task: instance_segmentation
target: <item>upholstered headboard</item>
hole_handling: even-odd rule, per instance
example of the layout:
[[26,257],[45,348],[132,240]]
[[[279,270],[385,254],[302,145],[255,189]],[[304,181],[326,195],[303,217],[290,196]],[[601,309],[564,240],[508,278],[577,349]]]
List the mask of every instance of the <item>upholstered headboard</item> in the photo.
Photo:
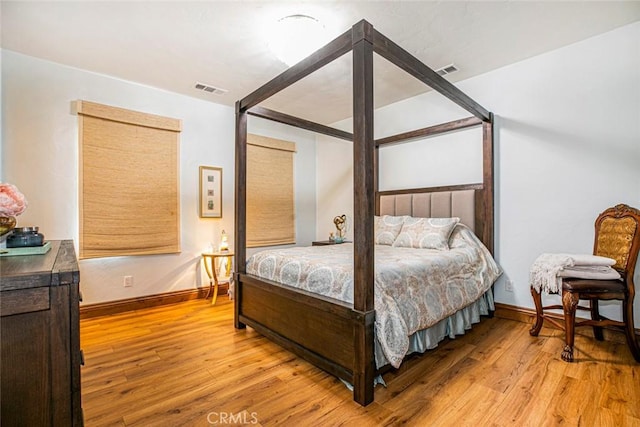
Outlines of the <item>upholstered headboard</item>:
[[476,232],[476,189],[466,189],[468,190],[425,192],[422,190],[416,190],[417,192],[390,194],[391,192],[384,192],[379,195],[379,215],[407,215],[415,217],[440,217],[444,218],[453,217],[459,217],[462,223],[469,227],[472,231]]

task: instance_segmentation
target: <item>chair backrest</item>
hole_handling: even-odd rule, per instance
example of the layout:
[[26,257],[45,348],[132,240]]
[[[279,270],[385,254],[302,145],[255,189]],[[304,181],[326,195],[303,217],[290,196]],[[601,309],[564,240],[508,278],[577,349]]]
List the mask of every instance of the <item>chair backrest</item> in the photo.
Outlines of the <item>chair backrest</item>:
[[608,209],[599,215],[595,223],[595,233],[594,254],[611,258],[617,261],[613,267],[623,275],[632,286],[633,280],[632,280],[640,248],[640,211],[625,204],[619,204],[616,206]]

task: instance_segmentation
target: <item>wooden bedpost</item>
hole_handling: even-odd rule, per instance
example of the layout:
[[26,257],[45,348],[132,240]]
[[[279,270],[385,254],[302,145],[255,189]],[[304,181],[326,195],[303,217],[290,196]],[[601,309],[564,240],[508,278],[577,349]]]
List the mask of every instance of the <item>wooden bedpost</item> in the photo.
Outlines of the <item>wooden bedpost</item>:
[[483,242],[491,254],[494,255],[494,161],[493,147],[494,143],[494,135],[493,128],[494,118],[493,113],[489,113],[489,120],[483,122],[483,202],[483,208],[484,226],[482,232],[482,238]]
[[373,385],[375,371],[373,322],[374,318],[374,232],[375,184],[374,158],[375,150],[373,130],[373,27],[363,19],[352,27],[353,45],[353,113],[354,120],[353,133],[354,183],[354,309],[362,315],[354,333],[355,343],[354,400],[363,405],[373,402]]
[[236,104],[236,124],[235,183],[235,227],[234,246],[236,262],[236,276],[234,294],[234,327],[241,330],[247,326],[239,320],[240,310],[242,298],[242,284],[239,279],[239,274],[246,272],[246,192],[247,170],[247,115],[246,110],[241,108],[241,104],[239,100]]

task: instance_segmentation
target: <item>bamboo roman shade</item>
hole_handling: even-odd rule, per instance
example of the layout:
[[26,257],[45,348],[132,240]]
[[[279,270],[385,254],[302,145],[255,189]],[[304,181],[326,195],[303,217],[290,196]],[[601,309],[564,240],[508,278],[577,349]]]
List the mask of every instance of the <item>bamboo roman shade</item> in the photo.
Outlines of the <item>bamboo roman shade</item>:
[[178,145],[181,128],[180,120],[142,113],[85,101],[77,101],[76,108],[79,118],[80,164],[80,258],[173,253],[180,252],[179,183],[179,156]]
[[269,246],[295,243],[295,221],[293,161],[296,149],[295,143],[256,135],[248,134],[247,139],[247,216],[246,224],[247,247]]

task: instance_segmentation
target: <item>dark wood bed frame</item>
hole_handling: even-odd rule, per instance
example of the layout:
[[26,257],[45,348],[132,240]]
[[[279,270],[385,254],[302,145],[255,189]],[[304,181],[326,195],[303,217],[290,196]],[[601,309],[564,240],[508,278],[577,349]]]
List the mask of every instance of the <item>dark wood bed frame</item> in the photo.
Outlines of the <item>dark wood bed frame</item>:
[[[476,189],[476,232],[489,250],[493,252],[494,195],[493,180],[493,115],[431,69],[362,20],[328,44],[236,103],[236,117],[235,246],[237,266],[235,292],[234,325],[239,329],[248,326],[326,371],[353,384],[355,401],[362,405],[372,403],[374,396],[374,378],[377,372],[374,360],[374,216],[379,211],[378,170],[378,147],[476,126],[482,126],[483,160],[483,183],[432,188],[431,192]],[[353,305],[246,274],[246,230],[247,120],[248,114],[353,142],[354,172],[354,301]],[[374,52],[396,65],[471,113],[471,117],[375,140],[374,136],[373,71],[373,56]],[[350,51],[353,56],[353,134],[258,106],[261,102]]]

